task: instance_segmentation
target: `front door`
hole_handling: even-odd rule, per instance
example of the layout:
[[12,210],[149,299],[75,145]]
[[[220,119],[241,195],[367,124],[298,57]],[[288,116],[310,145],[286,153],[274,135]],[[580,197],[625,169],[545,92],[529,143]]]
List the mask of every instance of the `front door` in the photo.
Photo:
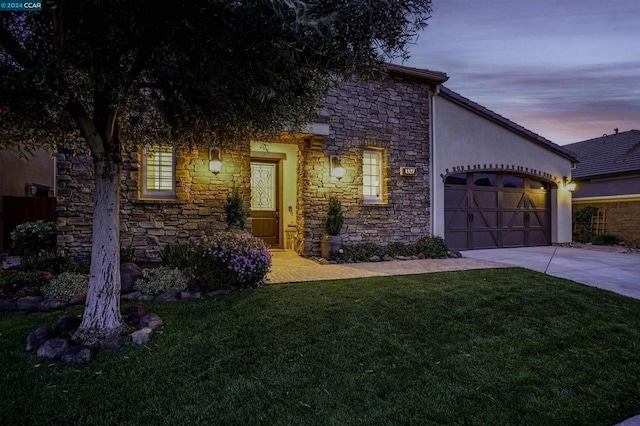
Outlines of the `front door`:
[[266,244],[272,247],[280,247],[279,194],[279,161],[266,160],[255,160],[251,162],[251,212],[252,234],[264,240]]

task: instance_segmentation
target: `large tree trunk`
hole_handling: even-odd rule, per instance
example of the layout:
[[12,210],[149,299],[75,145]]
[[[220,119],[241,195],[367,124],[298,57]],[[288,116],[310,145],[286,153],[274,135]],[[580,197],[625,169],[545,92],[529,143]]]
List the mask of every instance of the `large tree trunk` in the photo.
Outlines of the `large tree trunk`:
[[103,160],[96,161],[94,168],[95,192],[95,202],[93,220],[93,241],[89,285],[83,318],[80,327],[74,336],[75,340],[90,345],[96,345],[104,338],[113,335],[122,333],[127,329],[120,312],[120,293],[121,289],[120,272],[120,226],[119,222],[120,202],[120,187],[121,163],[108,156]]

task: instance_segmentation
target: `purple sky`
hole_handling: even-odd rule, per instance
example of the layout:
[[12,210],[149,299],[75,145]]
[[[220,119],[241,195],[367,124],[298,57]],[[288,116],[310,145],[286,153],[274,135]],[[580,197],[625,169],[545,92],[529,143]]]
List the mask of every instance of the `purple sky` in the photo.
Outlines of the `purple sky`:
[[411,57],[404,65],[446,72],[451,77],[445,85],[460,94],[561,145],[609,134],[617,127],[622,131],[640,128],[640,0],[433,0],[433,14],[428,26],[420,35],[416,44],[410,47]]

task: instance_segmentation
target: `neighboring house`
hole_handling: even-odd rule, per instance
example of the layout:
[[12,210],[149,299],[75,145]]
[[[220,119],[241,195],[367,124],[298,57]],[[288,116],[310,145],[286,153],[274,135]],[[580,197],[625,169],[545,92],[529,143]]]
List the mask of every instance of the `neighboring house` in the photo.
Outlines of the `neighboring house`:
[[[329,196],[336,195],[345,209],[345,223],[341,233],[345,243],[373,242],[378,243],[413,242],[425,235],[442,235],[453,249],[542,245],[571,242],[571,195],[562,185],[564,175],[570,177],[573,154],[441,86],[448,78],[446,74],[389,64],[390,76],[384,80],[349,80],[328,95],[316,123],[310,124],[304,133],[284,135],[276,140],[248,141],[234,149],[187,150],[157,147],[140,149],[125,156],[121,211],[122,245],[133,245],[138,260],[158,261],[160,248],[169,243],[185,242],[224,227],[224,205],[228,194],[237,186],[251,217],[251,231],[274,247],[293,249],[304,255],[318,255]],[[58,246],[79,257],[89,255],[91,242],[92,168],[90,156],[58,155]],[[221,169],[217,172],[216,160],[220,159]]]
[[13,149],[0,150],[0,250],[7,250],[10,243],[10,233],[18,224],[39,219],[55,220],[55,175],[56,171],[55,160],[49,153],[43,150],[35,150],[32,155]]
[[600,209],[599,229],[595,232],[620,235],[627,244],[636,245],[640,244],[640,130],[632,130],[614,134],[566,145],[566,148],[576,153],[579,161],[572,175],[577,187],[573,195],[573,208],[577,209],[587,206],[593,206]]

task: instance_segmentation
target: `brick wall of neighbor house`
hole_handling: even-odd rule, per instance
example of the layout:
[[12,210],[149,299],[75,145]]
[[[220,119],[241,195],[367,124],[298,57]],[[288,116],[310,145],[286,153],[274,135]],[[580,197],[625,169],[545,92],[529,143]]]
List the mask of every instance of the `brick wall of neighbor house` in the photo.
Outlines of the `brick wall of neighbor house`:
[[[330,133],[319,148],[310,141],[299,146],[302,152],[299,206],[299,230],[298,251],[310,255],[318,255],[329,196],[335,195],[341,199],[345,214],[345,224],[341,233],[345,243],[372,242],[386,244],[390,242],[412,242],[429,233],[430,219],[429,184],[429,90],[426,84],[394,77],[386,80],[356,80],[345,83],[327,97],[322,115],[329,116]],[[363,148],[375,148],[383,150],[384,174],[384,202],[378,205],[369,205],[363,202],[362,187],[362,152]],[[332,181],[330,174],[330,155],[338,155],[347,172],[341,181]],[[400,166],[417,167],[417,175],[412,177],[400,176]]]
[[588,201],[588,202],[573,203],[573,211],[588,206],[593,206],[605,211],[606,219],[606,224],[605,229],[606,233],[618,235],[623,238],[626,244],[631,246],[640,245],[640,201],[612,201],[608,202]]
[[[176,200],[139,200],[138,178],[141,153],[134,152],[124,159],[123,168],[121,207],[121,243],[123,247],[133,245],[137,261],[159,261],[159,250],[168,243],[185,242],[226,227],[224,220],[224,207],[227,196],[234,185],[238,187],[246,200],[246,208],[249,209],[250,166],[250,149],[248,143],[232,152],[223,151],[223,171],[216,176],[208,170],[208,150],[176,149]],[[91,251],[93,196],[93,164],[91,158],[85,155],[73,156],[61,153],[58,157],[58,248],[77,258],[87,258]]]

